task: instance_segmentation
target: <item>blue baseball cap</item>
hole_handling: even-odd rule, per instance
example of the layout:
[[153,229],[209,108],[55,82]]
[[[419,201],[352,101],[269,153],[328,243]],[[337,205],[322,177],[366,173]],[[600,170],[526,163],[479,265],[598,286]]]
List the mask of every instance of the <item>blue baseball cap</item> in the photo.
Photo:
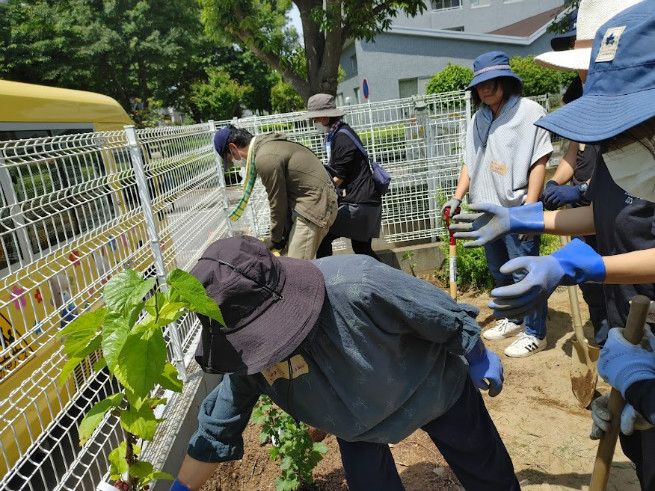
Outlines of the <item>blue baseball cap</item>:
[[474,78],[466,89],[469,90],[473,88],[478,84],[490,79],[501,77],[513,77],[522,83],[522,79],[517,76],[511,69],[509,62],[509,58],[506,53],[499,51],[493,51],[482,54],[476,58],[473,65],[474,71]]
[[536,125],[571,140],[583,143],[598,142],[615,136],[655,116],[655,37],[655,0],[645,0],[617,14],[599,28],[594,39],[588,75],[585,83],[583,96],[537,121]]
[[214,136],[214,147],[221,158],[225,161],[226,159],[227,141],[231,134],[231,130],[229,127],[225,127],[218,130]]

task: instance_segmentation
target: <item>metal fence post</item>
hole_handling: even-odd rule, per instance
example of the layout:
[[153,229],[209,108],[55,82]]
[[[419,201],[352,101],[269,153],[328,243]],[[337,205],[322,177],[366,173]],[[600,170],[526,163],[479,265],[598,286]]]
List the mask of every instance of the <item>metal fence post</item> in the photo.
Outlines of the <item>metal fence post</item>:
[[[139,145],[134,125],[125,125],[125,129],[129,150],[142,207],[155,268],[157,281],[161,290],[166,292],[166,271],[161,248],[160,238],[156,224],[144,169],[143,155]],[[176,367],[182,380],[186,381],[187,377],[182,346],[177,330],[177,323],[173,323],[168,326],[168,333],[170,337],[173,354],[172,362]]]

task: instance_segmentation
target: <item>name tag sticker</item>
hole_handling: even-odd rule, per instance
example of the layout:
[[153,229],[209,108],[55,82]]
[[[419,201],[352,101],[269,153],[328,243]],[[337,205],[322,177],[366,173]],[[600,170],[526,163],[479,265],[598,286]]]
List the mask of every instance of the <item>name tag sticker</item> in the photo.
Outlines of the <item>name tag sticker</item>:
[[492,160],[490,164],[491,171],[500,175],[505,176],[508,170],[507,165],[504,164],[500,162],[493,160]]
[[[261,372],[269,384],[269,385],[273,385],[274,382],[280,378],[290,379],[289,372],[289,364],[285,359],[284,361],[265,369]],[[290,360],[294,379],[301,375],[309,373],[309,369],[307,364],[301,355],[294,355]]]

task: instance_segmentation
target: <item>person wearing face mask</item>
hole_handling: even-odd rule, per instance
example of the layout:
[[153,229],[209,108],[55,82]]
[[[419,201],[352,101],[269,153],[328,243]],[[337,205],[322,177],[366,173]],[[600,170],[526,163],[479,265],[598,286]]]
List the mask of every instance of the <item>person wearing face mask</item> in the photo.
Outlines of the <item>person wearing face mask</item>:
[[307,147],[288,140],[283,134],[273,133],[254,136],[246,130],[231,125],[218,130],[214,137],[214,147],[226,166],[241,166],[246,168],[243,197],[230,218],[234,220],[239,219],[247,204],[258,175],[267,192],[270,208],[271,232],[266,244],[271,248],[282,250],[288,247],[287,256],[300,259],[314,259],[319,245],[337,216],[337,197],[329,175],[316,155]]
[[[500,206],[521,208],[537,201],[543,186],[546,162],[553,150],[548,133],[532,124],[546,113],[536,102],[521,97],[522,81],[510,68],[508,55],[499,51],[493,51],[479,56],[474,62],[474,77],[469,87],[473,100],[479,107],[468,128],[463,165],[454,195],[441,209],[441,215],[448,207],[452,212],[457,209],[468,191],[471,203],[492,202]],[[484,339],[497,340],[518,336],[505,350],[506,355],[512,357],[527,357],[546,348],[546,335],[547,303],[543,302],[525,316],[499,316],[495,326],[483,333]],[[509,275],[499,269],[510,258],[539,255],[540,236],[521,236],[514,233],[484,246],[486,259],[496,287],[514,284],[524,276],[520,271]]]
[[372,239],[380,236],[382,209],[382,198],[375,185],[367,156],[363,151],[363,144],[355,131],[341,119],[345,113],[337,107],[333,95],[318,93],[309,98],[305,117],[312,120],[317,131],[325,135],[325,147],[328,158],[327,167],[338,190],[339,207],[337,217],[328,234],[320,244],[317,254],[318,258],[332,256],[332,242],[339,237],[350,238],[354,254],[364,254],[379,260],[379,258],[372,248]]
[[[537,125],[574,141],[600,144],[604,151],[602,159],[598,161],[587,192],[592,206],[544,212],[540,202],[529,206],[520,213],[492,204],[480,204],[471,208],[482,215],[459,215],[461,222],[450,227],[458,238],[475,240],[464,246],[479,246],[508,233],[597,234],[598,252],[577,239],[549,256],[513,260],[503,266],[503,271],[525,270],[527,274],[521,283],[492,291],[491,309],[513,315],[529,310],[549,296],[558,285],[571,285],[589,281],[603,282],[609,323],[613,326],[624,326],[628,317],[630,299],[639,294],[655,300],[655,69],[655,0],[645,0],[618,14],[599,28],[594,39],[589,70],[583,96],[538,121]],[[598,361],[599,374],[620,391],[628,403],[621,417],[621,444],[624,452],[635,464],[642,489],[655,490],[655,429],[640,430],[644,419],[651,424],[655,423],[655,341],[649,328],[646,335],[647,348],[629,345],[618,328],[612,328]],[[608,401],[600,399],[593,406],[594,426],[591,436],[600,437],[609,414],[603,406]]]

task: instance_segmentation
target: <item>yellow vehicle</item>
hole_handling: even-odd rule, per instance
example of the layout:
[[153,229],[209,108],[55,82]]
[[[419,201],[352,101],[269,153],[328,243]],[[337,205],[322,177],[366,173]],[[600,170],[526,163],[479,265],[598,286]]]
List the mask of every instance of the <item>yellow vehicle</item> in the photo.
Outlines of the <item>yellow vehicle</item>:
[[[109,97],[95,93],[4,81],[0,81],[0,269],[0,398],[0,483],[18,465],[35,464],[35,447],[47,449],[55,421],[69,403],[87,389],[86,380],[91,369],[79,370],[62,386],[56,378],[66,359],[57,332],[83,310],[97,303],[100,298],[99,290],[120,262],[126,268],[125,258],[147,242],[143,225],[128,220],[117,221],[126,209],[138,206],[138,198],[131,187],[120,188],[120,183],[109,183],[107,175],[118,166],[116,156],[93,147],[93,138],[85,138],[88,151],[66,157],[65,148],[48,146],[48,137],[85,134],[96,131],[121,130],[132,122],[118,102]],[[18,140],[40,138],[39,145],[22,144]]]

